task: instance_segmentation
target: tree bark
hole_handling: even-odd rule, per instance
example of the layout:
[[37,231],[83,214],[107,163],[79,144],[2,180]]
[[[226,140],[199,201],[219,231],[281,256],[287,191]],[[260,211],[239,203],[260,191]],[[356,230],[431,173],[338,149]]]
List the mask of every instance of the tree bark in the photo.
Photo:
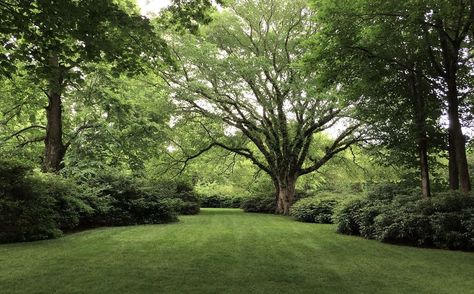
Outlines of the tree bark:
[[449,128],[448,131],[448,158],[449,162],[448,166],[449,172],[449,188],[452,190],[458,190],[459,188],[459,177],[457,165],[456,160],[456,153],[454,141],[454,137],[453,132],[451,128]]
[[450,187],[455,188],[454,178],[451,178],[451,168],[454,176],[455,167],[451,165],[455,163],[458,174],[459,184],[460,188],[463,193],[468,193],[471,189],[467,160],[465,142],[459,115],[459,103],[458,94],[457,75],[459,67],[459,57],[461,50],[460,46],[465,36],[459,36],[456,39],[450,38],[448,32],[442,29],[443,25],[443,21],[437,17],[436,22],[439,36],[445,71],[442,75],[447,85],[446,98],[448,106],[448,113],[450,137],[450,145],[449,149],[450,163]]
[[49,102],[46,108],[46,115],[47,121],[45,143],[45,150],[42,168],[44,172],[58,172],[62,167],[62,163],[65,153],[65,147],[63,143],[62,124],[62,108],[61,95],[63,82],[58,60],[57,56],[53,55],[50,59],[50,63],[49,64],[51,77],[48,86],[48,98]]
[[427,153],[428,147],[426,133],[421,137],[419,138],[418,147],[419,145],[420,167],[421,181],[422,195],[426,198],[431,197],[431,192],[429,175],[429,171],[428,152]]
[[296,180],[297,178],[293,176],[282,176],[277,178],[277,187],[276,191],[277,195],[277,205],[276,212],[280,214],[287,215],[289,214],[289,210],[294,201],[295,196]]
[[414,100],[414,113],[417,137],[419,162],[422,196],[426,198],[431,197],[430,181],[429,176],[428,144],[427,127],[426,117],[427,118],[425,98],[422,89],[422,76],[417,72],[411,74],[412,93]]
[[453,147],[454,151],[450,155],[455,157],[454,159],[450,159],[450,162],[456,163],[458,173],[459,185],[461,192],[468,193],[471,189],[470,179],[466,153],[465,141],[459,117],[459,111],[457,89],[455,77],[452,77],[448,79],[448,93],[447,91],[448,108],[449,128],[452,134],[452,139],[450,149]]

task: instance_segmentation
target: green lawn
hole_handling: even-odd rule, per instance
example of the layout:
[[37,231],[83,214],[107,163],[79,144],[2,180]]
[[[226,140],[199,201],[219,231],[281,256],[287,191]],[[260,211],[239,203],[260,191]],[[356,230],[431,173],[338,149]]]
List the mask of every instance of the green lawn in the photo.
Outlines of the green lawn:
[[300,223],[286,217],[260,214],[246,214],[234,209],[203,209],[200,215],[181,217],[181,222],[175,224],[95,229],[67,236],[61,239],[29,243],[0,245],[0,293],[193,293],[451,293],[474,293],[474,253],[458,252],[397,246],[336,234],[334,226]]

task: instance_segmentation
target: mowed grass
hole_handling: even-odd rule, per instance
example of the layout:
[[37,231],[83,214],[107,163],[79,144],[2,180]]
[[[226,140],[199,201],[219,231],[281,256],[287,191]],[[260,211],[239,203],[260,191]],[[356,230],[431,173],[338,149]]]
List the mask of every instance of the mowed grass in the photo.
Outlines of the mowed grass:
[[181,217],[181,222],[167,225],[154,225],[97,229],[74,234],[55,240],[0,246],[0,293],[202,293],[474,293],[474,253],[456,252],[389,245],[356,237],[335,234],[335,226],[299,223],[287,217],[259,214],[246,214],[236,209],[203,209],[200,215]]

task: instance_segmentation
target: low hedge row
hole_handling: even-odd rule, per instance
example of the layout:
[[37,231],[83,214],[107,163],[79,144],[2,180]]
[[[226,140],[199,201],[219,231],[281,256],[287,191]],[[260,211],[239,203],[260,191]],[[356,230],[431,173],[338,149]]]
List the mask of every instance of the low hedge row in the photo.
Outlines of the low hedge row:
[[428,246],[448,249],[467,250],[474,250],[474,197],[451,193],[439,194],[430,199],[422,199],[417,195],[390,195],[376,192],[371,194],[367,198],[351,200],[342,205],[335,214],[335,220],[338,232],[353,235],[359,235],[366,238],[375,239],[385,242],[406,244],[418,246]]
[[88,178],[78,180],[66,179],[57,175],[34,173],[32,168],[19,162],[8,160],[0,160],[0,243],[38,240],[59,237],[65,232],[87,227],[166,223],[177,221],[177,214],[194,214],[199,213],[199,201],[191,186],[184,183],[170,182],[162,182],[152,183],[139,178],[112,171],[102,171]]
[[81,216],[86,215],[92,212],[92,208],[85,203],[81,197],[80,189],[70,181],[51,175],[35,175],[30,167],[19,162],[0,160],[0,242],[13,242],[38,240],[58,237],[65,231],[78,227]]
[[199,198],[201,207],[212,208],[240,208],[245,199],[244,197],[240,197],[223,195],[218,195],[214,194],[212,195],[199,195]]
[[249,197],[245,199],[242,203],[241,208],[246,212],[270,213],[275,213],[276,209],[276,204],[274,195],[254,195],[256,196]]
[[337,199],[330,197],[325,197],[318,196],[312,197],[304,198],[296,202],[290,209],[290,215],[294,217],[298,221],[316,223],[324,223],[326,224],[333,223],[333,216],[334,210],[339,201]]

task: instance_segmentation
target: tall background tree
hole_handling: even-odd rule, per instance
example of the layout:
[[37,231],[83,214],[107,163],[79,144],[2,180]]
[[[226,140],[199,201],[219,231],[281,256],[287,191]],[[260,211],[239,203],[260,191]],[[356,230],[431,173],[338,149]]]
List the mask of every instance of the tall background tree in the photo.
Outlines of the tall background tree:
[[[438,41],[437,35],[442,28],[435,24],[435,19],[444,18],[444,23],[448,26],[458,25],[458,29],[450,28],[449,32],[469,30],[471,3],[467,1],[445,1],[441,9],[439,1],[401,1],[388,3],[384,1],[334,1],[312,1],[318,22],[322,28],[321,33],[314,41],[310,64],[325,72],[326,81],[343,84],[343,89],[356,100],[362,97],[364,101],[358,109],[364,119],[370,122],[378,138],[391,150],[402,156],[400,162],[410,164],[414,162],[413,155],[417,155],[421,177],[422,194],[429,197],[429,154],[436,156],[445,144],[440,140],[439,131],[442,124],[441,114],[445,104],[449,120],[449,136],[450,188],[457,189],[455,183],[460,179],[463,192],[469,191],[469,178],[464,160],[455,160],[456,151],[460,153],[459,158],[466,158],[465,144],[456,144],[453,140],[454,129],[464,139],[459,122],[460,116],[455,117],[449,112],[455,112],[449,98],[449,88],[444,74],[440,74],[443,47]],[[461,69],[456,78],[457,84],[469,96],[472,71],[468,55],[461,52],[468,52],[473,45],[465,33],[464,37],[458,36],[459,42],[456,56],[462,60],[458,65]],[[454,175],[461,165],[464,175]],[[456,14],[459,23],[450,23]],[[463,96],[457,95],[458,101],[463,101]]]
[[[89,1],[23,1],[10,0],[2,2],[1,17],[5,16],[0,38],[3,44],[1,55],[3,74],[9,74],[16,69],[30,76],[33,83],[37,84],[47,97],[45,135],[44,139],[45,147],[42,167],[44,171],[56,172],[61,169],[64,156],[70,144],[63,139],[63,96],[73,87],[82,82],[87,74],[93,70],[92,64],[99,62],[109,62],[111,71],[116,73],[123,72],[133,73],[142,70],[143,57],[156,60],[166,51],[164,42],[154,34],[148,20],[137,13],[137,11],[125,12],[124,7],[111,0]],[[86,123],[77,127],[75,131],[79,132],[91,126]],[[121,4],[127,4],[129,8],[131,4],[127,2]]]

